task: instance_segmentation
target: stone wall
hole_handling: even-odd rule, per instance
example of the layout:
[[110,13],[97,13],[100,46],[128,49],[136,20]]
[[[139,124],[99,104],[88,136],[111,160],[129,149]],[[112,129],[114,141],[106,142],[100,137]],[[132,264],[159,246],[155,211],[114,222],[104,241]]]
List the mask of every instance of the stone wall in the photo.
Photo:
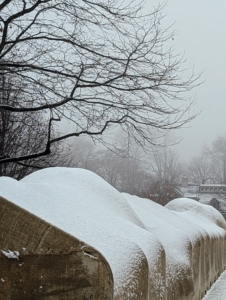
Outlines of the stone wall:
[[[183,259],[175,255],[173,265],[169,257],[173,255],[173,249],[168,249],[164,244],[156,259],[155,267],[148,266],[148,258],[143,254],[139,267],[131,271],[133,280],[129,280],[124,282],[115,296],[113,289],[114,282],[111,268],[105,258],[95,249],[35,216],[12,203],[0,197],[0,251],[0,300],[23,300],[27,299],[60,300],[64,299],[89,300],[87,299],[104,300],[112,299],[119,300],[135,299],[142,300],[201,300],[206,292],[226,267],[226,223],[222,221],[211,224],[203,219],[203,227],[198,227],[194,218],[194,224],[189,223],[193,234],[184,231],[184,236],[187,241],[183,243],[183,250],[187,258],[187,262],[183,264]],[[178,233],[184,230],[182,223],[180,228],[173,227],[173,221],[164,219],[165,228],[170,227],[169,234],[177,241]],[[154,234],[155,230],[147,225],[146,229]],[[14,254],[15,258],[6,257]],[[170,273],[173,268],[175,275]],[[160,235],[156,230],[156,236]],[[164,211],[168,209],[160,208]],[[161,219],[161,210],[159,214]],[[18,256],[16,251],[20,252]]]
[[[27,299],[58,300],[63,299],[72,300],[85,300],[92,299],[101,300],[105,299],[108,300],[113,299],[113,279],[111,270],[105,258],[96,250],[86,245],[82,242],[29,213],[17,206],[0,197],[0,250],[5,251],[0,253],[0,300],[20,300]],[[17,250],[19,254],[18,258],[8,258],[6,253],[9,253]]]

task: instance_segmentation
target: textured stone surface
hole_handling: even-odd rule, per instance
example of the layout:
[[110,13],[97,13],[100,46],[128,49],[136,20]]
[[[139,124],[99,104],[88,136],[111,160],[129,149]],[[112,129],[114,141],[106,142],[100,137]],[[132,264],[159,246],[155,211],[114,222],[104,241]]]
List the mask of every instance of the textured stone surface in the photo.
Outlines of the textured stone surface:
[[[156,263],[151,272],[145,254],[141,258],[139,266],[131,270],[130,276],[134,279],[125,281],[118,291],[117,295],[113,296],[113,277],[109,264],[99,252],[88,245],[4,199],[0,197],[0,300],[23,300],[27,299],[54,300],[111,300],[125,300],[130,299],[135,300],[201,300],[207,291],[218,277],[226,268],[226,240],[225,223],[219,223],[221,233],[211,233],[207,230],[197,231],[196,238],[187,243],[184,250],[187,254],[189,265],[178,264],[178,270],[176,278],[167,273],[167,257],[164,246],[156,259]],[[8,258],[5,254],[9,251],[19,251],[19,258]],[[172,229],[172,235],[176,233]],[[177,260],[175,256],[175,267]]]
[[113,280],[110,268],[103,256],[96,250],[86,245],[82,242],[58,229],[0,197],[0,250],[9,251],[19,251],[19,259],[10,259],[1,252],[0,255],[0,300],[10,300],[37,299],[48,300],[75,299],[82,300],[91,299],[104,300],[113,299]]

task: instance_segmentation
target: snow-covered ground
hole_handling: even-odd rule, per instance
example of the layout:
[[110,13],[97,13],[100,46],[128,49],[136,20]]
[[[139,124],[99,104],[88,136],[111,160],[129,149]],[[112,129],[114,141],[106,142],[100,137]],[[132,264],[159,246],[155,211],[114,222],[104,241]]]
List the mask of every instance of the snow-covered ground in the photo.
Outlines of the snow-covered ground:
[[225,300],[226,298],[226,271],[224,271],[214,284],[213,284],[211,288],[207,293],[203,299],[204,300]]
[[[208,244],[212,239],[216,239],[216,248],[225,235],[226,224],[221,214],[212,207],[201,204],[193,200],[183,198],[174,200],[165,207],[159,205],[147,199],[142,199],[135,196],[120,193],[97,175],[87,170],[67,168],[48,168],[31,174],[19,182],[11,178],[0,177],[0,195],[15,204],[95,248],[104,255],[112,270],[114,279],[114,295],[120,297],[126,291],[128,299],[141,299],[136,288],[136,282],[142,274],[136,274],[144,260],[148,262],[149,284],[149,293],[156,292],[158,300],[165,299],[166,291],[170,299],[182,299],[179,295],[173,298],[180,286],[180,293],[189,286],[188,294],[195,288],[207,283],[200,279],[200,273],[193,274],[194,263],[193,258],[196,254],[197,243],[201,244],[208,235]],[[205,280],[212,280],[209,273]],[[10,249],[19,252],[22,249]],[[211,265],[208,265],[209,270],[213,269]],[[203,263],[199,262],[201,268]],[[7,252],[9,249],[2,249]],[[200,259],[198,254],[196,259]],[[210,260],[209,264],[214,260]]]

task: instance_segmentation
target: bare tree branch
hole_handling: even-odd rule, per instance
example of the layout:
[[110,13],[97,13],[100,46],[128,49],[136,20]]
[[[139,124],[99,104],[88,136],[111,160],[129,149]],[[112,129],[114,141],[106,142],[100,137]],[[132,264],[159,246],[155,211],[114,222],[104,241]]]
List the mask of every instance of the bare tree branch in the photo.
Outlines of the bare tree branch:
[[[172,41],[173,33],[167,28],[162,27],[162,6],[155,8],[148,14],[144,14],[142,10],[143,2],[138,3],[134,1],[125,4],[112,0],[93,1],[89,0],[78,1],[70,0],[29,0],[25,1],[5,0],[0,5],[1,16],[0,21],[1,28],[0,35],[0,76],[12,77],[10,89],[16,95],[20,95],[20,101],[7,101],[0,99],[0,111],[6,113],[10,113],[14,118],[28,114],[43,114],[43,121],[47,129],[44,136],[45,144],[45,150],[40,146],[38,152],[28,148],[26,154],[18,155],[19,149],[7,158],[7,153],[0,153],[0,164],[23,161],[48,156],[52,146],[69,138],[84,135],[96,137],[104,143],[104,133],[117,125],[141,146],[162,143],[153,137],[162,136],[163,132],[173,129],[177,129],[197,116],[193,109],[196,100],[189,93],[198,83],[200,74],[196,75],[192,71],[188,74],[183,68],[184,58],[174,54],[171,47],[166,48]],[[66,120],[70,123],[70,133],[56,134],[56,122]]]

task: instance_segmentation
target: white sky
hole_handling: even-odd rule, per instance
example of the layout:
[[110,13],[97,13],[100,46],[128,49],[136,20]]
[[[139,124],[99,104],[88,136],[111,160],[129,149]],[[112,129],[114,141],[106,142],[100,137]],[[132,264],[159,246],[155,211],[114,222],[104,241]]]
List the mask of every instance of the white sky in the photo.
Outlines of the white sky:
[[[202,113],[184,129],[179,130],[177,135],[183,137],[183,141],[176,148],[183,159],[190,158],[200,152],[203,144],[210,142],[220,135],[226,135],[226,76],[226,0],[220,0],[214,1],[210,0],[169,0],[165,9],[166,16],[165,20],[166,26],[174,23],[173,27],[176,32],[176,36],[172,42],[176,53],[184,54],[187,59],[187,63],[190,67],[194,67],[196,72],[205,71],[201,79],[206,81],[195,90],[197,101],[196,110],[202,110]],[[154,4],[156,7],[160,0],[148,0],[146,5],[151,9]]]

